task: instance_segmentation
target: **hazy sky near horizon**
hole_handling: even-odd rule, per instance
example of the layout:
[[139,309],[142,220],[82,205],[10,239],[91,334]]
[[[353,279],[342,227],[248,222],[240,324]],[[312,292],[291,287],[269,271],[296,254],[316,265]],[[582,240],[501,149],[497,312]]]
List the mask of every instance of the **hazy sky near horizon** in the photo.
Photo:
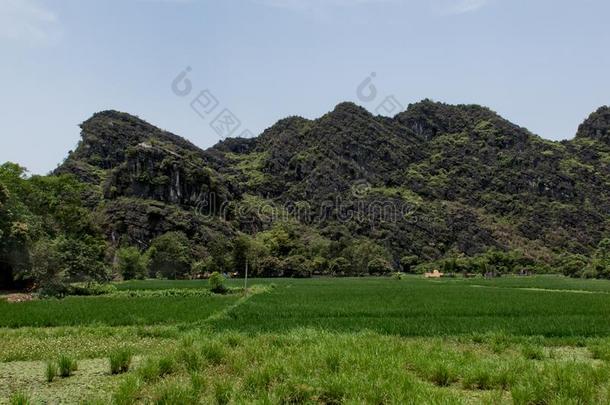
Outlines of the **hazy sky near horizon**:
[[[354,101],[373,112],[390,95],[404,106],[425,98],[451,103],[473,103],[485,105],[507,118],[541,136],[554,140],[572,138],[581,121],[598,106],[610,104],[610,3],[606,0],[150,0],[0,0],[0,85],[0,161],[14,161],[41,175],[54,169],[79,140],[79,124],[97,111],[111,109],[129,112],[206,148],[221,138],[209,124],[228,108],[241,123],[234,136],[246,129],[256,135],[282,118],[294,114],[313,119],[331,110],[340,101]],[[173,80],[188,67],[189,95],[181,96],[171,89]],[[199,112],[217,107],[211,112],[199,115],[189,105],[199,95]],[[358,88],[366,78],[372,78],[359,92]],[[177,88],[184,90],[183,80]]]

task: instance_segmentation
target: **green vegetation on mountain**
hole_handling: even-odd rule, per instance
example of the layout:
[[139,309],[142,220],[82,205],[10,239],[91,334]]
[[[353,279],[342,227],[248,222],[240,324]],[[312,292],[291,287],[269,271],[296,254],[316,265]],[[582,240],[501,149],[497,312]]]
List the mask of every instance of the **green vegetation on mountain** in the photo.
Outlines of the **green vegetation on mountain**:
[[421,271],[436,268],[449,272],[486,273],[562,271],[574,277],[610,277],[608,242],[610,231],[610,109],[602,106],[581,125],[574,140],[558,142],[547,141],[504,119],[489,109],[474,105],[450,105],[424,100],[392,118],[376,116],[353,104],[344,102],[316,121],[293,116],[280,121],[255,139],[228,139],[205,151],[132,115],[111,111],[99,112],[82,124],[82,140],[52,175],[26,177],[23,169],[11,163],[0,167],[0,277],[4,286],[35,284],[57,290],[62,281],[103,281],[118,275],[128,278],[148,277],[187,278],[213,272],[243,272],[247,262],[252,275],[306,277],[317,274],[355,275]]

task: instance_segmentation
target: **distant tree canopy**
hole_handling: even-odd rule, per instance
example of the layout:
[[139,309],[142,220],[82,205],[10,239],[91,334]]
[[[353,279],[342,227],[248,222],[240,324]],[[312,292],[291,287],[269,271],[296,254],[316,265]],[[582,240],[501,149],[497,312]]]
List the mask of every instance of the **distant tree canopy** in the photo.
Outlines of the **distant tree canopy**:
[[99,229],[95,226],[91,209],[85,207],[82,199],[86,188],[72,175],[27,177],[25,169],[15,164],[7,163],[0,166],[0,279],[5,289],[25,284],[31,284],[43,286],[46,282],[54,285],[67,281],[104,281],[109,276],[105,262],[105,254],[108,246]]
[[151,275],[159,276],[171,279],[184,278],[190,271],[193,260],[191,253],[191,243],[185,234],[181,232],[169,232],[154,239],[149,251],[150,259],[150,269]]
[[116,264],[118,273],[122,276],[124,280],[139,279],[145,279],[148,275],[148,256],[141,253],[137,247],[125,247],[117,250],[116,255]]

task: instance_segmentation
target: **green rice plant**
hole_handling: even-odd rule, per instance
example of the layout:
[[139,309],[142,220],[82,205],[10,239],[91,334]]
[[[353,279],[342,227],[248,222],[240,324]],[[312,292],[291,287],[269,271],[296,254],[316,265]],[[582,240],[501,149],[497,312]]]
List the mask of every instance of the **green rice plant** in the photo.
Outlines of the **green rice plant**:
[[[573,291],[610,292],[610,281],[568,280],[559,277],[505,278],[494,280],[440,280],[434,283],[414,277],[407,283],[373,277],[365,279],[330,279],[274,280],[278,287],[232,309],[230,317],[209,318],[243,298],[238,295],[185,296],[184,290],[178,295],[130,297],[125,296],[69,297],[64,300],[38,300],[12,305],[0,300],[0,328],[94,325],[101,323],[111,326],[180,324],[189,326],[206,318],[205,325],[218,330],[232,330],[244,335],[261,332],[280,332],[301,327],[318,327],[344,332],[366,329],[383,333],[407,336],[426,336],[475,334],[474,341],[479,343],[481,335],[487,337],[495,330],[504,330],[507,336],[521,336],[542,335],[585,340],[587,336],[610,335],[610,325],[605,314],[607,294],[580,294]],[[121,291],[149,291],[173,289],[209,292],[205,280],[145,281],[134,283],[121,283],[116,286]],[[514,342],[499,339],[489,343],[498,354]],[[341,317],[328,316],[328,308],[341,308]],[[237,281],[227,280],[226,284],[232,287]],[[473,285],[500,288],[472,288]],[[537,288],[545,291],[527,290],[523,288]]]
[[26,393],[22,392],[17,392],[12,394],[9,400],[10,405],[29,405],[33,403],[30,398]]
[[138,398],[138,395],[141,388],[142,384],[141,380],[135,376],[129,376],[122,381],[120,385],[116,389],[112,398],[113,404],[118,405],[131,405],[135,403]]
[[232,295],[213,295],[202,295],[191,296],[131,297],[100,296],[96,297],[69,297],[62,300],[34,300],[7,308],[10,304],[0,300],[0,327],[9,327],[14,328],[31,326],[33,327],[71,326],[88,325],[95,326],[101,324],[112,326],[139,325],[154,325],[198,322],[236,302],[239,297]]
[[56,363],[54,362],[49,361],[46,365],[45,372],[45,377],[47,382],[49,383],[53,381],[57,375],[58,373],[58,368]]
[[110,369],[110,373],[114,375],[123,373],[128,372],[132,361],[133,355],[132,349],[127,348],[120,348],[111,353],[109,357]]
[[67,355],[61,355],[57,361],[57,365],[60,377],[65,378],[70,377],[78,368],[77,361]]

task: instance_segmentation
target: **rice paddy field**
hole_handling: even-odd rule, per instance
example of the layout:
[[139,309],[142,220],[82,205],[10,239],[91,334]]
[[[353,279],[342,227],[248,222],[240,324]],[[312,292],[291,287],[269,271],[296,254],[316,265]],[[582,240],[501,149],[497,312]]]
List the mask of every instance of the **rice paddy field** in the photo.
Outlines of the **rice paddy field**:
[[387,278],[251,280],[248,291],[238,290],[244,280],[229,280],[234,292],[227,295],[210,294],[206,281],[141,280],[117,284],[117,293],[98,297],[80,297],[12,303],[0,299],[0,403],[133,404],[240,404],[244,403],[379,404],[427,403],[436,404],[575,404],[610,403],[610,282],[541,276],[520,278],[427,280],[417,277],[396,280]]

